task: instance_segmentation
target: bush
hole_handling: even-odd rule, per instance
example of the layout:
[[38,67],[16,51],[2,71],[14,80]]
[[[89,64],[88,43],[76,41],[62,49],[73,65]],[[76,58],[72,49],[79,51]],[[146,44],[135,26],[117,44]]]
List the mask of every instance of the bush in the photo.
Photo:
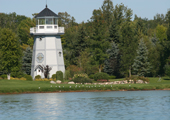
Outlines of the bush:
[[109,75],[106,73],[100,72],[102,73],[98,73],[94,74],[94,79],[95,81],[103,79],[108,80],[109,79]]
[[90,79],[94,79],[94,75],[92,73],[89,77]]
[[57,71],[56,74],[56,80],[60,80],[63,81],[63,72],[61,71]]
[[70,72],[71,79],[74,75],[75,74],[82,73],[82,69],[77,66],[73,65],[71,65],[67,67],[67,70],[71,71]]
[[35,79],[41,79],[41,77],[42,76],[39,75],[35,76]]
[[148,82],[149,82],[149,79],[147,77],[141,76],[136,76],[134,75],[130,77],[126,77],[126,80],[130,81],[128,80],[134,80],[134,83],[136,83],[136,80],[142,80]]
[[1,78],[6,79],[7,79],[7,75],[4,74],[0,76]]
[[73,79],[76,78],[77,78],[81,77],[88,78],[88,75],[84,73],[80,73],[82,74],[74,74]]
[[65,70],[65,79],[68,80],[70,79],[68,78],[71,78],[70,70]]
[[53,74],[52,77],[52,79],[55,79],[56,78],[56,74]]
[[73,81],[76,83],[80,83],[84,84],[85,83],[92,83],[92,80],[89,79],[85,77],[76,77],[78,78],[74,78]]
[[33,81],[32,76],[30,75],[25,75],[26,80],[29,81]]
[[117,77],[115,76],[109,76],[109,79],[115,79]]

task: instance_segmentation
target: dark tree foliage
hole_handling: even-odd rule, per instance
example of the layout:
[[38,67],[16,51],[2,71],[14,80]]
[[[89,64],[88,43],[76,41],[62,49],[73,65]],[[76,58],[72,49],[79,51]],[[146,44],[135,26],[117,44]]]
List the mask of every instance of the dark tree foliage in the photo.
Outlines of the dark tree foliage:
[[109,56],[109,58],[105,60],[104,72],[105,72],[110,75],[114,75],[118,77],[120,76],[120,52],[118,47],[116,43],[112,42],[114,43],[111,43],[111,47],[106,51]]
[[102,8],[103,15],[104,17],[105,22],[106,20],[106,25],[109,27],[112,21],[113,17],[113,10],[114,10],[113,6],[113,2],[110,0],[104,0],[103,4],[101,8]]
[[76,40],[74,44],[73,44],[75,52],[76,53],[75,56],[76,57],[80,56],[80,53],[86,49],[88,45],[86,44],[88,44],[86,40],[87,40],[87,36],[83,25],[79,28],[77,38],[77,42]]
[[32,74],[31,73],[31,69],[32,55],[32,51],[30,47],[27,47],[26,51],[23,52],[22,66],[22,70],[28,75]]
[[148,51],[146,46],[143,40],[144,39],[141,39],[138,47],[136,59],[135,57],[134,62],[132,66],[135,74],[139,76],[146,76],[149,72],[150,74],[150,67],[151,69],[150,64],[148,61]]
[[119,29],[116,21],[115,18],[112,22],[112,23],[109,29],[109,36],[108,41],[111,42],[120,43],[120,40]]
[[127,75],[128,72],[130,77],[131,76],[132,64],[133,64],[136,53],[137,41],[134,37],[134,33],[133,29],[130,24],[130,22],[125,22],[127,23],[123,23],[125,24],[123,25],[121,33],[122,35],[121,41],[119,45],[120,46],[121,58],[121,70],[122,74]]

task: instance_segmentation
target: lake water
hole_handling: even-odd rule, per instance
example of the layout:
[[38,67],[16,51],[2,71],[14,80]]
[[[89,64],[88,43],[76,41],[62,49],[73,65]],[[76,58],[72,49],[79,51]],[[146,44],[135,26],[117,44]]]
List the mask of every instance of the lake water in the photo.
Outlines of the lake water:
[[58,120],[56,119],[65,120],[170,120],[170,91],[116,91],[112,92],[85,92],[63,93],[46,93],[28,94],[6,95],[0,95],[0,120],[37,120],[41,119],[46,120]]

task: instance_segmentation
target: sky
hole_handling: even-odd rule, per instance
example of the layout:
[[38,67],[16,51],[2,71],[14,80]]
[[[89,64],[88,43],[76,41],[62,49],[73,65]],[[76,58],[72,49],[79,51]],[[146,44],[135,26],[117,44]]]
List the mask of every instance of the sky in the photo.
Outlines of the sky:
[[[91,18],[93,10],[95,9],[99,9],[102,5],[104,0],[0,0],[0,13],[4,13],[8,14],[14,12],[18,15],[24,15],[31,18],[33,13],[38,13],[42,11],[45,8],[46,2],[47,1],[48,8],[52,10],[52,11],[56,13],[61,12],[66,12],[72,16],[76,19],[76,22],[80,23],[84,21],[85,22]],[[129,8],[131,8],[133,11],[133,18],[136,13],[138,17],[152,19],[157,13],[162,14],[166,14],[168,10],[169,8],[170,10],[170,0],[112,0],[114,7],[116,4],[120,4],[122,3]]]

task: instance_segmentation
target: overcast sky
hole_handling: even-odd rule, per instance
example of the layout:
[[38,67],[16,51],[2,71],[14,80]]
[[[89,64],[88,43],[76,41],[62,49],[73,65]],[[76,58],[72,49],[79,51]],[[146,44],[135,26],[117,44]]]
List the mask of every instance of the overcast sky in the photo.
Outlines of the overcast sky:
[[[49,9],[56,13],[61,12],[65,12],[65,11],[75,18],[76,20],[76,22],[81,23],[82,21],[87,22],[85,21],[90,20],[90,18],[94,9],[99,9],[102,5],[104,0],[47,0],[47,4]],[[158,13],[161,14],[166,14],[168,9],[170,8],[170,0],[112,0],[114,5],[122,3],[129,8],[131,8],[133,11],[133,17],[136,13],[138,17],[139,17],[151,19]],[[46,2],[46,0],[0,0],[0,13],[9,13],[16,12],[16,14],[20,15],[24,15],[32,18],[32,14],[34,13],[38,13],[45,8]]]

